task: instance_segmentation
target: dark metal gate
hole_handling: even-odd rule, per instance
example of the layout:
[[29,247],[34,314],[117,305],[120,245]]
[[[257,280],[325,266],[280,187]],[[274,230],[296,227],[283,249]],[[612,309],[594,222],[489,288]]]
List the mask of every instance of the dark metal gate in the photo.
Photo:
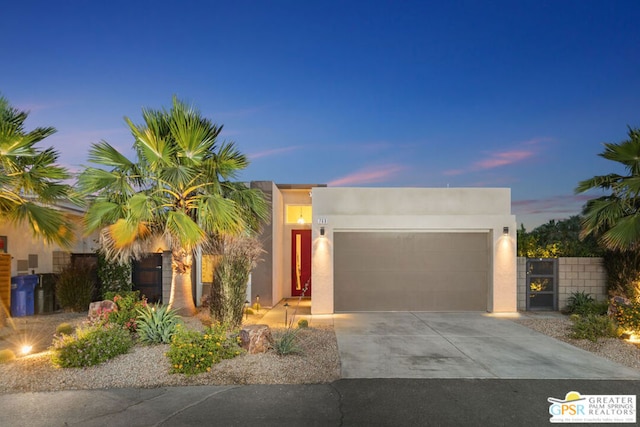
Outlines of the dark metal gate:
[[157,303],[162,302],[162,254],[152,253],[133,263],[133,290],[140,290],[141,296],[145,296],[150,303]]
[[527,259],[527,289],[526,310],[558,310],[558,300],[557,296],[558,282],[558,258],[539,258],[535,259]]

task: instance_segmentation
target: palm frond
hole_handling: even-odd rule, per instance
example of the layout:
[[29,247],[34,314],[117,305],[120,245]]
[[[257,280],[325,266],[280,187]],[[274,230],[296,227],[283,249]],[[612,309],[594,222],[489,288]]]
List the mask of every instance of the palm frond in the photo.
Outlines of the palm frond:
[[206,237],[204,230],[185,213],[179,210],[177,211],[171,211],[167,213],[165,228],[166,232],[170,234],[175,241],[180,243],[180,247],[192,249],[202,244]]
[[615,250],[622,250],[637,247],[640,240],[640,214],[636,213],[622,218],[618,221],[609,229],[602,234],[601,241],[608,249]]
[[90,234],[106,225],[114,223],[121,219],[123,219],[126,213],[124,208],[121,204],[103,200],[96,200],[91,203],[84,216],[84,226],[87,234]]
[[101,141],[92,145],[89,151],[89,161],[93,163],[105,166],[117,168],[125,170],[130,170],[134,164],[115,148],[105,141]]
[[73,241],[73,223],[66,218],[63,213],[52,208],[44,206],[31,202],[26,202],[15,206],[15,210],[8,215],[9,219],[17,223],[26,221],[33,233],[34,237],[41,236],[49,243],[57,243],[67,248]]

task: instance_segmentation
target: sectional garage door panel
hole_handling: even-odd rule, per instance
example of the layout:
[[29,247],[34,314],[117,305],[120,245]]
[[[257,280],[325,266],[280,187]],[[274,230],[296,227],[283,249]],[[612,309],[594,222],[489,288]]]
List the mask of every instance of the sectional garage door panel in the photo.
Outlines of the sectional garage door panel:
[[486,311],[487,305],[489,266],[488,233],[417,233],[395,232],[335,232],[334,237],[334,311]]

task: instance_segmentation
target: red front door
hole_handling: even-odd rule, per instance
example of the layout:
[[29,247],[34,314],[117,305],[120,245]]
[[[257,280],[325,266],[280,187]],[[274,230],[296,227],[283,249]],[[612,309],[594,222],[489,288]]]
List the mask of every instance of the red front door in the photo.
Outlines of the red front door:
[[291,266],[291,296],[311,296],[311,230],[292,230],[292,238],[291,245],[292,249]]

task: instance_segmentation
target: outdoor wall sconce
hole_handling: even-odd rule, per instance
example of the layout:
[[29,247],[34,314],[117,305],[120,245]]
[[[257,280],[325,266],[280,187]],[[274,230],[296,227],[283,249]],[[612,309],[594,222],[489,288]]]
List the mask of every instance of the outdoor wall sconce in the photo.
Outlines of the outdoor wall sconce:
[[504,235],[508,235],[509,233],[509,228],[510,227],[507,226],[503,227],[503,233]]
[[320,235],[323,236],[325,235],[325,229],[324,227],[320,227]]

